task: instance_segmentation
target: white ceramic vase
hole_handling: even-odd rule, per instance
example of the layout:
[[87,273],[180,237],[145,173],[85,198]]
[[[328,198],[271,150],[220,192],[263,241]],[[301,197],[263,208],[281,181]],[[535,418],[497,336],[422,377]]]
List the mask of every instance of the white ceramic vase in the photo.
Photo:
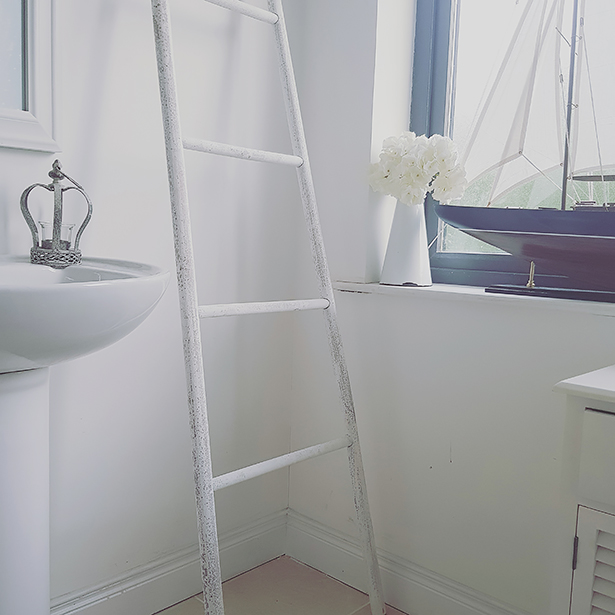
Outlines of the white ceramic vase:
[[380,282],[381,284],[392,285],[432,286],[425,216],[425,209],[423,204],[417,205],[408,205],[398,202],[395,211]]

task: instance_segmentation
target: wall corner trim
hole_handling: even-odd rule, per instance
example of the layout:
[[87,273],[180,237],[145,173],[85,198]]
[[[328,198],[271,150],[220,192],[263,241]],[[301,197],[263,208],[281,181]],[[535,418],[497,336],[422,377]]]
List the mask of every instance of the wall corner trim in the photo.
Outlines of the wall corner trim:
[[[378,555],[386,603],[402,611],[419,615],[434,613],[441,615],[528,615],[527,613],[428,570],[394,554],[378,549]],[[364,592],[365,573],[358,539],[334,530],[295,511],[289,510],[287,531],[286,554]]]

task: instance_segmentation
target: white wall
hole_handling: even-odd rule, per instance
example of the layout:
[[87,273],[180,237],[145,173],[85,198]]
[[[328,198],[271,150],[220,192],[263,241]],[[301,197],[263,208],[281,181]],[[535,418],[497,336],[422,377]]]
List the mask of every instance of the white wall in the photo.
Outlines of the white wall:
[[[570,511],[562,509],[559,490],[565,400],[551,391],[555,382],[615,362],[613,309],[527,299],[402,289],[383,294],[361,294],[355,285],[352,292],[338,292],[338,308],[355,396],[378,547],[393,557],[463,585],[519,611],[540,615],[550,612],[553,527],[568,519]],[[304,76],[310,103],[304,110],[331,269],[338,280],[360,280],[365,271],[366,227],[370,216],[364,170],[370,152],[368,117],[371,112],[373,75],[364,58],[373,50],[374,4],[339,0],[324,20],[325,2],[314,0],[308,4],[304,37],[311,61]],[[299,445],[333,436],[342,428],[335,404],[328,401],[334,387],[327,369],[325,346],[316,342],[317,321],[297,332],[296,355],[305,350],[305,363],[294,372],[293,441]],[[353,509],[342,455],[332,461],[318,460],[292,469],[290,508],[343,535],[354,535]],[[413,603],[412,597],[396,605],[416,615],[440,611]],[[348,76],[346,89],[332,86],[343,74]]]
[[[366,250],[367,236],[370,231],[365,223],[369,193],[364,177],[370,158],[370,150],[376,26],[376,0],[368,0],[364,2],[312,0],[308,3],[291,0],[289,7],[302,4],[301,37],[293,47],[299,57],[298,74],[298,85],[304,117],[306,133],[323,227],[324,236],[331,267],[336,275],[336,268],[343,267],[347,279],[364,281],[366,273]],[[338,241],[328,234],[329,228],[344,228],[345,241]]]
[[[389,553],[535,615],[547,613],[550,580],[549,533],[559,514],[557,494],[565,402],[550,391],[557,380],[612,363],[614,335],[609,311],[566,309],[523,300],[406,290],[390,294],[338,293],[338,309],[353,381],[378,545]],[[57,596],[94,585],[195,543],[190,454],[176,294],[172,286],[152,316],[134,333],[111,348],[51,370],[52,595]],[[142,260],[173,269],[171,230],[149,3],[145,0],[59,1],[62,159],[66,171],[85,186],[95,204],[94,218],[81,243],[86,255]],[[370,245],[370,196],[363,176],[371,153],[377,2],[288,0],[287,11],[324,233],[334,278],[345,280],[368,280],[382,249]],[[204,333],[216,473],[298,446],[333,437],[341,430],[319,314],[205,324]],[[202,302],[310,296],[314,286],[291,174],[237,161],[209,161],[204,168],[190,152],[191,189],[195,219]],[[255,147],[288,150],[275,71],[255,68],[274,51],[261,37],[260,25],[245,25],[214,6],[174,1],[181,86],[187,112],[186,133]],[[293,468],[290,493],[284,471],[219,494],[219,524],[222,532],[244,527],[288,506],[335,531],[353,534],[353,515],[343,454]],[[30,236],[17,207],[23,188],[44,178],[54,156],[0,149],[0,252],[26,253]],[[244,26],[248,37],[241,47],[230,44]],[[272,332],[274,343],[266,349],[260,342]],[[191,41],[200,49],[193,57],[186,53]],[[274,184],[287,198],[274,199]],[[284,417],[292,405],[292,424]]]
[[[139,329],[119,343],[96,354],[51,369],[51,539],[52,597],[85,589],[196,543],[190,446],[176,289],[172,284],[158,308]],[[58,2],[60,159],[66,172],[83,185],[94,203],[94,216],[80,243],[84,255],[143,261],[174,270],[172,236],[150,6],[148,0],[62,0]],[[209,158],[187,153],[202,303],[292,297],[295,261],[295,226],[301,215],[294,192],[294,170],[264,171],[257,164]],[[205,3],[176,0],[172,3],[185,134],[256,147],[289,151],[272,39],[266,25],[249,23]],[[291,318],[266,317],[257,324],[252,320],[205,324],[203,339],[208,378],[215,473],[288,451],[290,425],[288,417]],[[46,180],[54,155],[0,148],[0,252],[25,254],[32,242],[19,210],[19,197],[25,186]],[[218,500],[220,530],[225,533],[287,508],[287,475],[283,472],[222,492]],[[269,346],[262,343],[269,332],[274,336]],[[284,198],[275,195],[279,186]]]
[[[338,308],[354,390],[378,547],[394,555],[535,615],[550,612],[552,527],[570,518],[570,511],[559,508],[565,400],[550,389],[561,379],[613,363],[613,312],[563,310],[554,304],[480,296],[475,298],[418,290],[395,295],[338,293]],[[355,534],[348,490],[344,488],[345,470],[341,458],[336,473],[323,466],[316,476],[306,467],[293,468],[291,484],[291,508],[343,533]],[[307,384],[296,403],[297,412],[304,412],[314,400],[306,397]],[[313,352],[312,365],[318,362],[318,352]],[[315,431],[310,421],[303,431]],[[331,430],[337,429],[337,420],[330,421]]]

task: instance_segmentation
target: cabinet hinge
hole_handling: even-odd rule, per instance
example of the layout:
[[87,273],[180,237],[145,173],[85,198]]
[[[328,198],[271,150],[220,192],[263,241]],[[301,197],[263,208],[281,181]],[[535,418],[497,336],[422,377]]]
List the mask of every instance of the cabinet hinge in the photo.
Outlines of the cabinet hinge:
[[579,540],[578,535],[574,537],[573,547],[572,568],[573,572],[577,568],[578,546]]

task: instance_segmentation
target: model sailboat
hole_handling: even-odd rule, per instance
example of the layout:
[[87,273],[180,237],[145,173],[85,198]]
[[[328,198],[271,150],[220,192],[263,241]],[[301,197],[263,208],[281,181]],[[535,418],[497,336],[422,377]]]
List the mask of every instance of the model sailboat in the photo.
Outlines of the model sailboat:
[[562,274],[583,284],[615,291],[615,202],[615,168],[615,116],[612,87],[612,33],[615,22],[615,0],[590,0],[586,14],[586,0],[527,0],[499,70],[495,75],[466,143],[463,159],[470,182],[464,202],[458,205],[436,205],[436,213],[446,223],[509,253],[535,263],[539,271]]

